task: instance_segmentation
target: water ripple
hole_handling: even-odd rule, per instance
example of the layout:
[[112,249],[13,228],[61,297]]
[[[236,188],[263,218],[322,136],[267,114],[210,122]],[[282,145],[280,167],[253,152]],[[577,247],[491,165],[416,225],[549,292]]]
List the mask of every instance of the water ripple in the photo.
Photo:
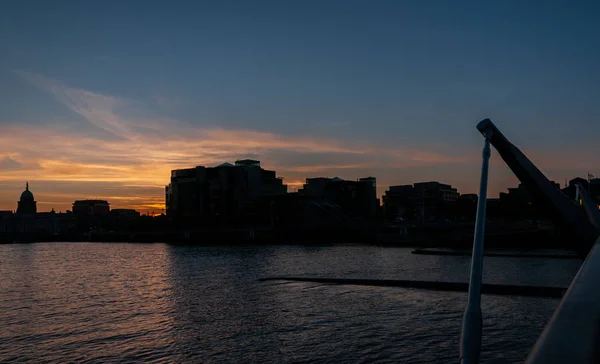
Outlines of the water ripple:
[[[257,282],[261,277],[286,275],[355,278],[412,279],[467,281],[469,261],[458,257],[414,256],[409,250],[354,246],[320,247],[279,246],[274,247],[188,247],[157,244],[134,244],[73,243],[61,244],[0,245],[0,363],[239,363],[383,363],[400,362],[425,363],[456,362],[460,329],[466,296],[462,294],[379,287],[342,286],[296,282]],[[523,359],[558,302],[546,299],[486,296],[482,300],[484,316],[483,359],[490,362],[516,362]],[[570,261],[487,258],[484,280],[497,283],[566,285],[578,269],[576,262]]]

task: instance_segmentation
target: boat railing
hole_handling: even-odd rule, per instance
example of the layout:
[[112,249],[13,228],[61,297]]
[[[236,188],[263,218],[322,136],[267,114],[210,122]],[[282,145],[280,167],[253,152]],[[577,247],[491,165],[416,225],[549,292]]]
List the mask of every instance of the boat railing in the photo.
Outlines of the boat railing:
[[490,140],[504,161],[536,199],[547,211],[556,225],[573,236],[566,246],[572,248],[584,262],[526,360],[527,364],[565,363],[600,363],[600,212],[597,205],[583,187],[576,185],[576,202],[571,200],[553,185],[519,149],[509,142],[488,118],[478,124],[477,128],[485,137],[485,142],[479,198],[469,286],[469,296],[464,318],[460,347],[460,363],[477,363],[479,359],[482,329],[480,302],[481,272],[483,261],[483,226],[479,227],[480,219],[485,220],[485,211]]
[[526,362],[530,364],[565,363],[600,363],[600,237],[596,242],[571,284],[558,307],[537,341]]
[[491,134],[485,135],[485,142],[482,154],[482,164],[478,202],[474,236],[467,305],[464,316],[460,347],[460,363],[477,363],[479,359],[481,345],[482,327],[481,300],[481,293],[483,262],[484,236],[485,230],[488,177],[489,163],[491,154],[490,141]]

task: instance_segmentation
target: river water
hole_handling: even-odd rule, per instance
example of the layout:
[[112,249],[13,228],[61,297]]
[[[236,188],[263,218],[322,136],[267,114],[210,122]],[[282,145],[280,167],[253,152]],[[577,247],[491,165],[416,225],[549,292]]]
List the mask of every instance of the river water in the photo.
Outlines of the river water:
[[[0,362],[63,363],[163,362],[174,363],[371,363],[397,362],[418,363],[457,363],[461,322],[467,294],[396,288],[273,282],[258,282],[259,278],[282,275],[331,277],[467,281],[470,257],[412,255],[410,249],[363,246],[304,247],[300,246],[198,247],[158,244],[60,243],[0,245]],[[482,361],[495,363],[513,363],[523,360],[559,302],[554,299],[484,295],[482,299],[484,318]],[[484,283],[567,286],[579,267],[579,261],[535,258],[485,258]]]

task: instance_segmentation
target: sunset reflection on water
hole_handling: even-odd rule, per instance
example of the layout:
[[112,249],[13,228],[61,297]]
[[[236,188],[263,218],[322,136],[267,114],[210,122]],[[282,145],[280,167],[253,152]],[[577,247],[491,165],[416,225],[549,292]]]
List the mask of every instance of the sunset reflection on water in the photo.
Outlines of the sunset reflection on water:
[[[410,254],[410,250],[359,246],[303,247],[296,246],[200,247],[172,246],[160,244],[48,243],[0,246],[0,327],[0,361],[51,362],[274,362],[322,361],[371,362],[401,361],[420,362],[455,362],[462,315],[466,298],[465,294],[378,287],[345,286],[304,283],[258,282],[259,278],[281,275],[397,279],[411,278],[465,281],[469,260],[462,257],[419,256]],[[484,325],[483,358],[514,362],[523,359],[558,303],[549,299],[483,296]],[[577,270],[577,261],[487,258],[484,280],[517,284],[566,285]],[[540,275],[527,269],[546,272]]]

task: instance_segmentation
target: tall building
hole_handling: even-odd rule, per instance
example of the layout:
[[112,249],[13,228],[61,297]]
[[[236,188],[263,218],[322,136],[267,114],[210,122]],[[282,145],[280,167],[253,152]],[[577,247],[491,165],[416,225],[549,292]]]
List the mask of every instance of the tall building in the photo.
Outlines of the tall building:
[[167,215],[168,215],[172,214],[169,212],[169,210],[172,204],[172,185],[170,184],[166,186],[165,187],[165,208]]
[[99,230],[107,229],[110,224],[110,220],[109,216],[110,210],[110,204],[104,200],[76,200],[72,206],[72,212],[76,222],[76,227],[78,231]]
[[71,220],[69,214],[64,214],[56,213],[53,208],[51,212],[37,212],[37,203],[32,193],[29,189],[29,184],[26,182],[26,189],[22,194],[18,202],[16,214],[10,211],[0,211],[0,234],[13,239],[24,240],[46,239],[50,236],[58,235],[59,233],[68,231],[71,227]]
[[[523,183],[519,183],[518,187],[514,188],[508,188],[508,193],[501,192],[499,198],[499,207],[500,215],[503,219],[516,221],[525,220],[537,220],[544,217],[544,211],[534,202],[534,197]],[[561,188],[559,184],[552,182],[557,188]]]
[[126,209],[120,208],[122,209],[111,209],[110,214],[118,218],[119,219],[135,219],[140,217],[141,216],[140,212],[135,210],[136,209]]
[[383,206],[385,219],[389,221],[394,222],[404,217],[407,218],[412,218],[414,214],[414,208],[410,199],[410,197],[414,190],[413,185],[399,185],[395,186],[390,186],[383,196]]
[[366,201],[364,202],[369,206],[368,208],[369,212],[368,213],[369,216],[374,216],[377,214],[380,203],[379,199],[377,197],[377,193],[376,178],[369,176],[370,177],[361,178],[358,180],[364,187],[366,189],[365,196]]
[[410,185],[391,186],[384,196],[384,211],[388,220],[393,221],[401,217],[411,219],[419,219],[425,221],[430,221],[445,218],[453,217],[453,209],[459,197],[458,190],[449,185],[433,181],[429,182],[421,182]]
[[589,192],[590,196],[593,200],[597,202],[598,206],[600,206],[600,178],[589,178],[588,180],[578,177],[569,181],[567,186],[561,190],[564,193],[573,200],[575,200],[576,194],[576,184],[580,184],[583,188]]
[[178,219],[192,221],[230,221],[242,219],[252,202],[263,196],[286,193],[287,188],[282,179],[277,177],[276,172],[261,168],[259,160],[236,160],[235,165],[224,163],[215,167],[198,166],[194,168],[175,170],[171,171],[171,182],[165,189],[166,210],[168,215]]
[[457,201],[459,196],[457,189],[449,185],[433,181],[429,182],[414,183],[414,192],[410,198],[417,209],[418,213],[423,221],[434,220],[446,217],[448,217],[447,207],[452,203]]
[[30,184],[26,183],[26,189],[22,193],[18,202],[17,214],[22,215],[35,215],[37,212],[37,204],[32,193],[29,189],[29,185]]
[[325,199],[337,205],[342,208],[353,216],[367,218],[372,218],[376,216],[378,202],[376,194],[376,179],[373,177],[362,178],[356,181],[352,181],[344,180],[338,177],[330,178],[318,177],[316,178],[307,178],[303,188],[298,192],[303,195],[309,197]]
[[242,167],[260,167],[260,161],[256,160],[249,159],[245,159],[243,160],[236,160],[235,162],[235,166]]
[[313,197],[317,197],[322,198],[325,194],[325,188],[331,181],[342,180],[337,177],[333,178],[318,177],[314,178],[306,178],[304,186],[298,192],[306,196]]
[[110,211],[110,205],[107,201],[103,200],[78,200],[73,203],[72,207],[72,211],[74,215],[83,215],[104,216],[108,215]]
[[[454,214],[458,221],[475,221],[478,201],[478,194],[461,194],[456,203]],[[487,199],[488,213],[488,217],[491,217],[493,212],[491,208],[489,208],[490,204],[490,199]]]
[[208,210],[207,204],[208,198],[207,193],[208,189],[207,184],[206,168],[202,166],[193,168],[181,169],[171,171],[171,182],[166,188],[166,209],[167,215],[182,218],[204,217]]

